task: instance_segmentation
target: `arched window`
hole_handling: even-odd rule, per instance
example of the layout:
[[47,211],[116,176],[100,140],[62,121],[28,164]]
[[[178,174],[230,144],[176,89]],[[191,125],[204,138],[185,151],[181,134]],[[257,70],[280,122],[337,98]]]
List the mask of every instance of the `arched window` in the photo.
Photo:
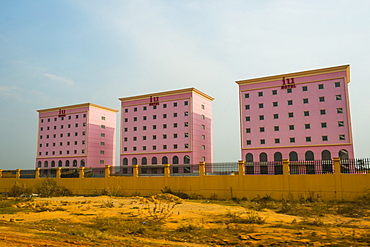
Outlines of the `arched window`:
[[58,167],[62,167],[62,160],[59,160],[58,163]]
[[323,150],[321,154],[322,164],[322,173],[333,173],[333,167],[332,162],[331,155],[330,151],[326,150]]
[[308,161],[313,161],[314,159],[314,153],[311,151],[306,151],[305,156],[305,160]]
[[44,164],[44,168],[47,168],[48,166],[48,161],[45,161]]
[[268,157],[267,154],[263,152],[262,154],[261,152],[259,156],[260,162],[267,162],[268,161]]
[[253,162],[253,154],[251,153],[247,153],[246,156],[246,162]]
[[297,152],[293,151],[292,150],[289,154],[289,160],[292,161],[298,161],[298,156]]
[[132,159],[132,165],[136,165],[138,162],[137,163],[137,158],[135,157],[133,158]]
[[282,156],[281,152],[278,152],[274,153],[274,161],[282,161]]
[[127,166],[128,164],[128,159],[127,158],[123,158],[122,163],[123,166]]
[[85,167],[85,160],[83,158],[80,162],[80,167]]
[[77,167],[77,162],[78,164],[77,160],[73,160],[73,167]]
[[42,162],[40,161],[38,161],[38,167],[41,167],[42,166]]
[[156,157],[152,157],[151,162],[152,165],[157,164],[157,158]]
[[146,157],[142,157],[141,162],[142,165],[147,165],[147,158]]
[[349,156],[348,155],[348,151],[344,149],[341,149],[338,154],[340,159],[343,160],[347,160]]
[[162,159],[162,164],[168,164],[168,158],[165,156],[163,156]]
[[70,162],[71,161],[67,160],[65,162],[65,167],[69,167],[70,166]]
[[55,167],[55,161],[53,161],[55,160],[51,161],[51,167]]
[[179,164],[179,160],[178,156],[173,156],[172,160],[172,164]]
[[184,164],[190,164],[190,158],[187,154],[185,157],[184,155]]

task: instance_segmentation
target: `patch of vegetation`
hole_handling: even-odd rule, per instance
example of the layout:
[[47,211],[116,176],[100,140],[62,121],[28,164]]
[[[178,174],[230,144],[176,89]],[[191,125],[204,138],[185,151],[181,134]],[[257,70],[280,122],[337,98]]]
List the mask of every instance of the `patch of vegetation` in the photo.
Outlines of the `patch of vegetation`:
[[163,190],[160,191],[164,194],[171,194],[176,196],[182,199],[190,199],[190,196],[187,194],[183,192],[177,191],[179,192],[172,191],[172,189],[170,187],[166,186],[165,187]]
[[32,195],[32,190],[31,188],[27,188],[25,184],[17,182],[15,182],[15,183],[11,189],[9,191],[9,196],[12,197],[22,197],[20,196],[28,197]]
[[36,193],[40,195],[38,196],[45,197],[65,196],[71,196],[72,194],[70,190],[62,186],[57,185],[56,181],[51,179],[42,179],[42,181],[37,184],[35,190]]
[[226,222],[230,223],[249,224],[264,224],[266,220],[266,218],[264,218],[258,215],[257,213],[253,212],[234,212],[228,211],[224,216]]

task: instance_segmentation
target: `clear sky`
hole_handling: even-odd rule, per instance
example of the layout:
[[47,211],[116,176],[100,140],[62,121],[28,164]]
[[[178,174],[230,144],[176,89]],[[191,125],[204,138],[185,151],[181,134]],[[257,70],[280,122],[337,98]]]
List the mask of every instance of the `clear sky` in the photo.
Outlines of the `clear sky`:
[[370,157],[369,147],[370,141],[370,98],[366,92],[370,92],[370,1],[323,0],[257,0],[253,1],[243,0],[228,1],[210,0],[194,1],[166,0],[124,0],[116,1],[72,0],[58,1],[0,0],[0,169],[33,168],[35,163],[38,115],[36,110],[67,105],[90,102],[119,110],[121,104],[117,98],[183,88],[194,87],[215,98],[213,102],[213,127],[214,161],[237,161],[240,157],[238,92],[236,80],[246,79],[347,64],[351,64],[350,101],[356,157]]

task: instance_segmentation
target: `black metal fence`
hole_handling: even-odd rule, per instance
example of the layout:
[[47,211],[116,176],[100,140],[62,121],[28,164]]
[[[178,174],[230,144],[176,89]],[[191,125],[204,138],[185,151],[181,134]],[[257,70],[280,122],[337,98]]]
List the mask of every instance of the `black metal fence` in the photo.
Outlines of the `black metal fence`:
[[170,166],[170,176],[199,176],[199,164],[175,164]]
[[220,163],[206,163],[205,168],[206,175],[233,175],[237,174],[239,170],[237,162],[224,162]]
[[113,176],[123,176],[132,177],[133,175],[133,167],[131,166],[111,166],[110,169],[110,175]]
[[310,161],[304,160],[300,160],[302,161],[290,161],[290,166],[289,164],[290,170],[290,174],[292,175],[313,174],[330,174],[334,172],[334,168],[332,160],[314,160]]
[[365,174],[370,173],[370,159],[368,158],[358,158],[356,159],[345,159],[340,161],[341,173],[350,174]]
[[283,169],[282,162],[280,161],[269,161],[265,162],[246,162],[245,165],[245,174],[250,175],[282,175],[283,173]]

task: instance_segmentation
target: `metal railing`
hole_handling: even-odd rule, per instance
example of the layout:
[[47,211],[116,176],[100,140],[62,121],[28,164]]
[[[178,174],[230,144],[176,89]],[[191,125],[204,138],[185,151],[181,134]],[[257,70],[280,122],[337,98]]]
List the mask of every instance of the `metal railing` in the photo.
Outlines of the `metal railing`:
[[237,162],[222,162],[218,163],[206,163],[205,168],[206,175],[233,175],[237,174],[239,170]]
[[199,176],[199,164],[173,164],[175,165],[170,165],[170,176]]
[[245,162],[245,174],[250,175],[281,175],[283,174],[283,170],[282,161],[269,161],[265,162]]
[[289,167],[290,169],[290,174],[292,175],[313,174],[332,174],[334,170],[333,164],[332,160],[313,160],[309,161],[305,160],[302,160],[298,161],[290,161]]

